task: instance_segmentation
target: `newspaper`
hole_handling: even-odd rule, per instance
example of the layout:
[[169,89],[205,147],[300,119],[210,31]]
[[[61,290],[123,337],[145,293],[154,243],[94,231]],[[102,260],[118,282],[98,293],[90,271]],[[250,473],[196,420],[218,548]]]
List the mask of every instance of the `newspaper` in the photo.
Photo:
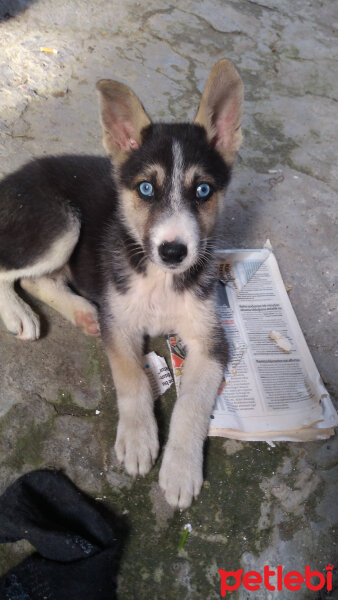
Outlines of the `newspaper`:
[[154,399],[159,397],[159,396],[164,394],[167,389],[174,383],[173,379],[167,364],[165,358],[158,355],[153,351],[143,356],[145,371],[149,379]]
[[[229,347],[229,361],[211,414],[209,436],[222,436],[241,440],[264,441],[272,442],[281,440],[304,441],[327,438],[334,434],[334,427],[338,425],[338,417],[312,358],[289,299],[271,246],[267,245],[261,250],[221,250],[217,252],[217,304]],[[174,334],[168,337],[175,382],[178,389],[184,365],[185,348],[182,341]]]

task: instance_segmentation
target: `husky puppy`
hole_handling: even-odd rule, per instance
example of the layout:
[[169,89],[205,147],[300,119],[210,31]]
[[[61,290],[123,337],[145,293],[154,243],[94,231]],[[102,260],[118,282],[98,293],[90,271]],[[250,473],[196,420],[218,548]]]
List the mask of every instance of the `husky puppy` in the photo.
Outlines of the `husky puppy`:
[[243,86],[237,71],[229,60],[223,59],[216,64],[209,77],[193,124],[153,124],[135,94],[126,85],[110,80],[100,80],[97,85],[103,134],[103,144],[109,158],[86,156],[62,156],[37,159],[5,178],[0,185],[0,314],[6,327],[21,340],[36,340],[39,336],[39,318],[15,292],[14,283],[19,279],[23,288],[52,306],[88,334],[102,337],[109,360],[117,393],[119,416],[115,449],[118,459],[131,475],[146,475],[157,458],[159,446],[151,389],[143,367],[142,354],[144,337],[174,332],[180,335],[187,347],[183,378],[171,419],[169,438],[165,448],[159,479],[169,505],[187,508],[202,486],[203,444],[207,434],[210,415],[227,359],[226,344],[215,308],[215,267],[213,255],[213,232],[220,213],[233,162],[242,140],[241,127]]

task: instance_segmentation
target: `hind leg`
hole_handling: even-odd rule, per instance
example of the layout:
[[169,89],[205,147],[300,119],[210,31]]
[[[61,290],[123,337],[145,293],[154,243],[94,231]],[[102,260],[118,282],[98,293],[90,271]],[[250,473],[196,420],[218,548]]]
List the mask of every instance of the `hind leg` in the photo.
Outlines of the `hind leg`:
[[88,335],[96,337],[100,335],[97,312],[95,306],[83,297],[78,295],[71,291],[67,284],[65,273],[61,271],[52,275],[31,279],[22,279],[20,282],[22,287],[34,296],[38,298],[53,308],[74,324],[78,326]]
[[22,340],[35,340],[39,338],[40,332],[40,325],[39,318],[34,312],[29,305],[22,300],[16,293],[14,289],[14,281],[0,281],[0,314],[5,325],[8,330]]
[[27,303],[22,300],[16,293],[14,289],[14,284],[18,279],[23,278],[39,277],[52,272],[64,266],[68,260],[73,250],[78,239],[79,231],[79,222],[73,218],[71,225],[67,231],[49,246],[48,250],[43,253],[40,257],[29,265],[18,269],[0,269],[0,316],[8,330],[22,340],[35,340],[39,338],[40,332],[39,318]]

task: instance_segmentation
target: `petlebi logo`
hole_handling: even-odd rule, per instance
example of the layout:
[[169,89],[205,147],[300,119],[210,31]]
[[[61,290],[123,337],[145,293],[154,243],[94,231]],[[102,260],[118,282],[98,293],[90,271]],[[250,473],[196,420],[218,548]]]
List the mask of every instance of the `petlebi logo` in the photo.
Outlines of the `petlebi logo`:
[[[227,593],[237,590],[242,586],[248,591],[255,591],[259,590],[263,587],[270,591],[284,591],[282,590],[297,591],[303,588],[313,591],[318,591],[324,588],[328,591],[332,591],[332,575],[333,565],[329,564],[325,566],[326,574],[316,570],[312,570],[309,565],[305,566],[305,573],[294,570],[285,572],[282,566],[278,565],[276,569],[272,569],[267,565],[265,565],[262,574],[257,571],[249,571],[244,573],[244,569],[239,569],[236,571],[227,571],[219,568],[219,573],[221,577],[221,598],[226,597]],[[320,581],[313,581],[313,577]],[[229,581],[230,578],[236,582]]]

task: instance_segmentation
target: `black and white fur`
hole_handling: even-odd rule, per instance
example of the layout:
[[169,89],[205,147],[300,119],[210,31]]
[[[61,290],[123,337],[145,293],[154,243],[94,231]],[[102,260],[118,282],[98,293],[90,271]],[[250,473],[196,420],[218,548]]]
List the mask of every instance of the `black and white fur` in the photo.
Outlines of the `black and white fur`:
[[[14,290],[15,281],[20,280],[22,287],[49,304],[90,335],[101,334],[111,366],[118,399],[119,419],[115,449],[118,458],[131,475],[146,474],[156,460],[159,448],[151,388],[143,368],[142,353],[144,337],[173,332],[180,335],[187,347],[184,375],[172,416],[169,435],[160,472],[160,483],[169,504],[182,509],[188,506],[201,489],[203,444],[207,434],[209,417],[226,362],[226,345],[215,309],[214,290],[213,232],[219,215],[233,160],[241,142],[242,82],[231,62],[223,59],[214,67],[208,80],[194,124],[152,124],[138,99],[126,85],[103,79],[98,85],[104,146],[110,158],[83,156],[64,156],[43,158],[30,163],[4,179],[0,185],[0,314],[8,330],[24,341],[39,338],[39,318]],[[197,188],[207,182],[211,192],[206,199],[198,197]],[[139,190],[142,182],[151,183],[152,197],[144,197]]]

